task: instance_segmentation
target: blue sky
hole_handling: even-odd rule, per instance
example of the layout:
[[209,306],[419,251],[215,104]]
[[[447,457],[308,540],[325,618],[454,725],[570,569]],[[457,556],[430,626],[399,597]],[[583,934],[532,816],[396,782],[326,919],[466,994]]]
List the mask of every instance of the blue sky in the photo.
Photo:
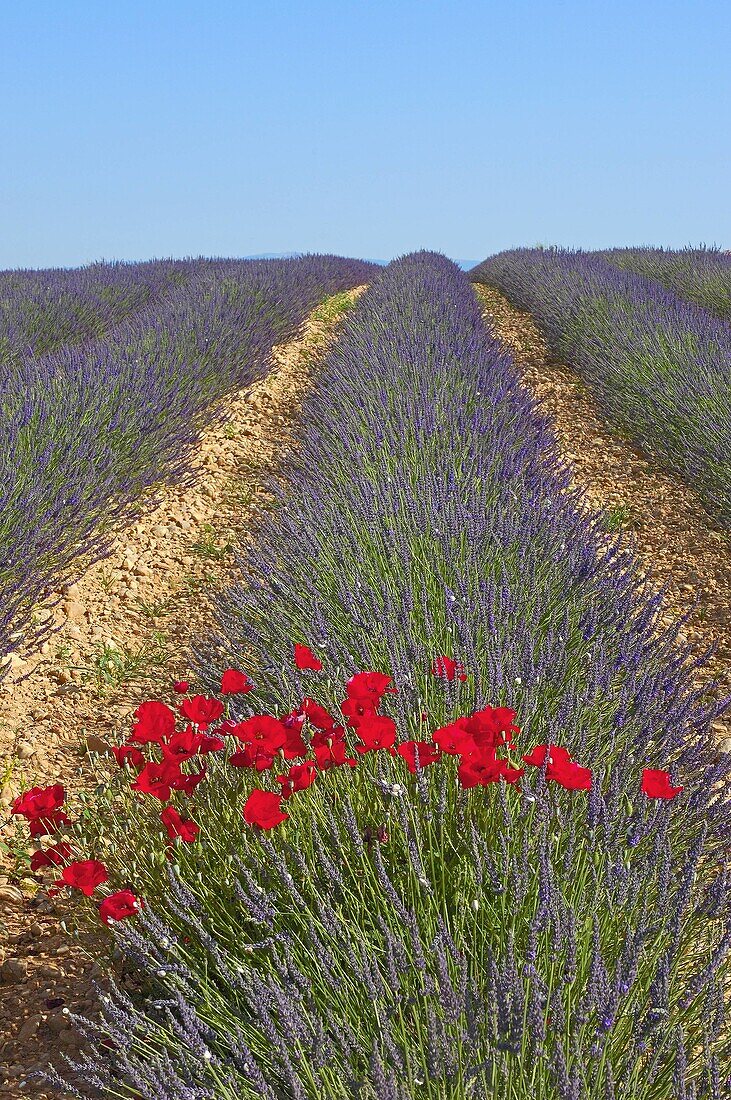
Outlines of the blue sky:
[[240,0],[236,2],[37,0],[0,5],[0,95],[0,267],[74,265],[98,259],[323,251],[385,259],[423,246],[474,261],[507,247],[538,243],[590,247],[644,243],[678,246],[703,242],[731,249],[731,6],[726,0],[577,2],[384,0]]

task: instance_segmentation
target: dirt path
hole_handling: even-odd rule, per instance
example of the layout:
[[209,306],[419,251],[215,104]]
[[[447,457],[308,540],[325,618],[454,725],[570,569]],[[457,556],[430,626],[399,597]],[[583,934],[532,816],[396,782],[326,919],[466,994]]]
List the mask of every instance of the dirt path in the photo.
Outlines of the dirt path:
[[[14,797],[32,786],[63,782],[68,792],[94,788],[95,778],[86,742],[88,736],[116,744],[127,736],[131,712],[146,698],[173,698],[172,681],[189,678],[186,657],[189,641],[207,629],[210,596],[233,576],[233,548],[250,538],[256,515],[270,501],[262,485],[292,438],[293,419],[308,384],[310,365],[330,344],[345,306],[365,287],[335,297],[311,315],[299,339],[273,349],[274,367],[265,379],[222,400],[229,420],[203,433],[193,455],[194,487],[165,489],[162,501],[118,536],[112,557],[86,568],[77,583],[61,591],[64,601],[54,610],[38,607],[39,622],[53,616],[59,631],[38,650],[18,651],[0,688],[0,835],[6,842],[15,835],[17,818],[8,815]],[[65,1077],[70,1072],[57,1054],[78,1051],[84,1045],[64,1014],[64,1008],[96,1018],[92,979],[104,976],[95,958],[106,950],[105,938],[71,938],[60,924],[68,909],[62,894],[51,902],[39,886],[58,877],[57,868],[34,878],[16,875],[13,853],[4,851],[0,859],[0,1095],[8,1100],[59,1096],[24,1078],[29,1071],[55,1064]]]
[[[700,651],[716,641],[719,647],[707,670],[706,680],[719,679],[718,697],[731,695],[731,533],[715,525],[689,486],[678,478],[661,470],[648,456],[636,451],[631,443],[609,431],[588,388],[571,368],[551,361],[544,338],[529,313],[515,309],[499,291],[476,284],[475,289],[493,333],[509,348],[524,380],[552,420],[563,452],[573,465],[577,481],[585,487],[592,506],[611,509],[609,519],[632,534],[639,560],[658,585],[669,583],[664,621],[685,614],[698,596],[699,603],[680,635]],[[725,749],[731,752],[731,714],[712,724]]]

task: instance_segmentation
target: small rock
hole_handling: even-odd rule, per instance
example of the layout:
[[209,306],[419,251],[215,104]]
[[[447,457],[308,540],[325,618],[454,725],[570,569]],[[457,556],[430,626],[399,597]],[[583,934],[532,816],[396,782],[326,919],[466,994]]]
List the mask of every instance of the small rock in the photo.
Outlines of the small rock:
[[56,980],[62,976],[62,970],[56,966],[45,964],[38,968],[38,974],[43,980],[48,981]]
[[[5,1076],[10,1079],[22,1078],[26,1078],[28,1071],[24,1065],[20,1064],[15,1064],[10,1066]],[[22,1081],[21,1086],[22,1088]]]
[[10,958],[5,960],[0,968],[0,978],[3,982],[12,983],[19,983],[24,981],[27,977],[27,960],[20,958]]
[[36,921],[31,923],[29,927],[29,931],[32,937],[37,938],[41,937],[44,932],[44,927],[40,923]]
[[10,884],[6,884],[0,887],[0,903],[21,902],[23,898],[22,892],[15,886]]
[[143,564],[139,564],[135,566],[133,571],[134,575],[138,577],[145,577],[150,575],[150,571],[148,567]]
[[54,1013],[48,1016],[47,1023],[48,1027],[53,1033],[58,1034],[70,1028],[71,1022],[67,1016],[60,1013]]
[[64,604],[64,611],[66,618],[72,622],[79,623],[85,622],[85,609],[82,603],[76,600],[67,600]]
[[36,753],[36,747],[27,741],[22,741],[18,743],[17,753],[20,759],[28,759]]
[[26,1041],[35,1035],[43,1019],[41,1015],[36,1014],[29,1017],[23,1023],[16,1036],[17,1041],[22,1042]]
[[0,804],[6,807],[10,806],[13,801],[14,801],[15,795],[10,787],[6,783],[0,791]]
[[45,913],[50,914],[59,912],[59,908],[53,900],[46,897],[35,896],[28,905],[30,905],[35,907],[39,913]]
[[0,663],[12,672],[23,668],[26,663],[24,659],[14,652],[8,652],[2,659]]
[[87,751],[103,754],[114,757],[111,746],[104,740],[93,734],[89,734],[86,738],[85,746]]

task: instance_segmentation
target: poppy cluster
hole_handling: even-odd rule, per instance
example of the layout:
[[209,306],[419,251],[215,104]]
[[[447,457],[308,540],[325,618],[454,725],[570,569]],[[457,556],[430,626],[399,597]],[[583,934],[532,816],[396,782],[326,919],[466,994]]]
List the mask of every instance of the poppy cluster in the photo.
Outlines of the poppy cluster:
[[[183,772],[185,762],[225,748],[227,736],[239,743],[226,762],[235,768],[249,768],[259,773],[281,769],[273,778],[279,790],[252,789],[243,806],[243,820],[252,827],[268,831],[290,818],[283,805],[316,782],[318,775],[338,766],[357,767],[360,756],[380,750],[401,758],[412,775],[447,756],[458,757],[457,778],[463,790],[495,783],[517,784],[528,766],[544,769],[546,779],[570,790],[590,790],[592,771],[572,760],[569,751],[559,745],[541,744],[522,756],[523,768],[511,762],[515,736],[520,733],[514,709],[487,706],[434,730],[430,740],[398,740],[396,722],[381,711],[384,696],[398,692],[389,675],[374,671],[360,671],[348,679],[339,717],[307,695],[296,708],[285,715],[254,714],[238,722],[224,716],[225,705],[215,697],[188,694],[189,682],[174,682],[173,691],[185,696],[176,710],[157,700],[139,705],[128,741],[111,749],[119,766],[136,773],[130,788],[167,804],[159,816],[167,837],[166,856],[171,859],[175,842],[194,844],[202,828],[170,803],[174,790],[189,796],[206,777],[206,763],[192,773]],[[48,866],[64,866],[49,897],[68,885],[90,897],[108,878],[107,868],[98,859],[74,860],[71,845],[63,841],[34,853],[30,862],[33,872]],[[46,788],[34,787],[14,801],[11,812],[27,818],[32,838],[51,834],[70,820],[62,809],[66,792],[60,783]],[[131,915],[143,904],[128,887],[104,898],[98,906],[104,924]],[[649,799],[673,799],[684,787],[671,785],[669,772],[644,768],[641,789]],[[221,695],[248,694],[254,686],[244,673],[230,668],[221,675]],[[446,680],[467,678],[462,665],[446,656],[435,659],[430,671]],[[306,645],[294,645],[294,663],[299,670],[320,671],[323,665]],[[158,747],[161,759],[147,760],[140,746]],[[352,752],[348,743],[349,735],[356,739]],[[178,730],[178,715],[187,722]]]
[[[61,876],[53,885],[58,889],[48,889],[49,898],[56,895],[61,888],[67,885],[78,889],[87,896],[91,896],[98,885],[108,880],[107,870],[101,862],[94,860],[72,860],[73,848],[67,841],[59,841],[50,848],[37,850],[31,858],[30,868],[35,873],[44,867],[64,865]],[[62,784],[55,784],[45,788],[35,787],[15,799],[11,807],[11,813],[25,817],[29,823],[31,836],[36,838],[57,832],[59,825],[70,822],[67,814],[60,808],[65,800],[65,789]],[[109,895],[102,900],[99,906],[100,918],[105,924],[133,914],[142,904],[130,890],[125,889]]]

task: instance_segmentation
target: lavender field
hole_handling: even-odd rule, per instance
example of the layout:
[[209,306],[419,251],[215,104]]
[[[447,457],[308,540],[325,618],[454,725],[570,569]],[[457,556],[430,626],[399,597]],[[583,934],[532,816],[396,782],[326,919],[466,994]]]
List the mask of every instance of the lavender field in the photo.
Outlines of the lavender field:
[[597,254],[619,269],[641,275],[660,283],[679,297],[687,300],[731,323],[731,253],[715,249],[684,249],[679,251],[648,248],[634,249],[612,249]]
[[322,255],[284,261],[195,261],[126,265],[99,265],[77,272],[1,272],[0,415],[0,583],[4,595],[0,621],[0,656],[8,653],[12,630],[28,629],[28,613],[45,590],[62,582],[80,553],[100,554],[109,528],[132,515],[144,490],[162,480],[184,478],[186,450],[206,421],[215,399],[262,376],[273,344],[291,335],[319,300],[365,281],[374,265]]
[[[637,253],[638,262],[622,259],[623,270],[608,261],[617,254],[594,254],[555,249],[519,249],[494,256],[470,271],[472,281],[497,287],[514,304],[533,313],[556,356],[574,366],[589,385],[610,424],[624,432],[642,448],[692,484],[714,518],[731,527],[731,331],[725,321],[690,301],[690,285],[706,286],[707,261],[703,258],[696,281],[687,273],[688,259],[684,259],[683,298],[647,275],[660,275],[659,266],[639,262],[657,253]],[[718,267],[726,280],[726,263],[719,260]],[[680,292],[677,280],[668,277],[668,283]]]
[[544,407],[487,321],[472,284],[494,287],[539,324],[552,353],[585,381],[608,423],[696,494],[721,542],[731,524],[731,341],[724,295],[726,259],[711,251],[518,249],[491,257],[466,274],[439,252],[417,251],[382,266],[330,256],[258,261],[176,261],[91,267],[80,272],[0,273],[0,485],[0,651],[40,597],[144,506],[144,491],[190,476],[186,457],[219,398],[267,377],[273,344],[293,339],[306,317],[342,291],[369,285],[341,317],[328,352],[313,360],[292,437],[267,485],[271,501],[235,553],[235,573],[213,595],[207,627],[190,635],[186,674],[128,706],[124,737],[91,753],[97,783],[72,800],[63,775],[40,775],[14,793],[5,831],[14,830],[17,881],[30,873],[73,914],[73,934],[102,934],[98,1015],[66,1011],[84,1043],[23,1081],[47,1097],[164,1100],[721,1100],[731,1095],[731,801],[731,744],[713,732],[731,704],[704,673],[708,655],[689,643],[631,541],[592,505]]

